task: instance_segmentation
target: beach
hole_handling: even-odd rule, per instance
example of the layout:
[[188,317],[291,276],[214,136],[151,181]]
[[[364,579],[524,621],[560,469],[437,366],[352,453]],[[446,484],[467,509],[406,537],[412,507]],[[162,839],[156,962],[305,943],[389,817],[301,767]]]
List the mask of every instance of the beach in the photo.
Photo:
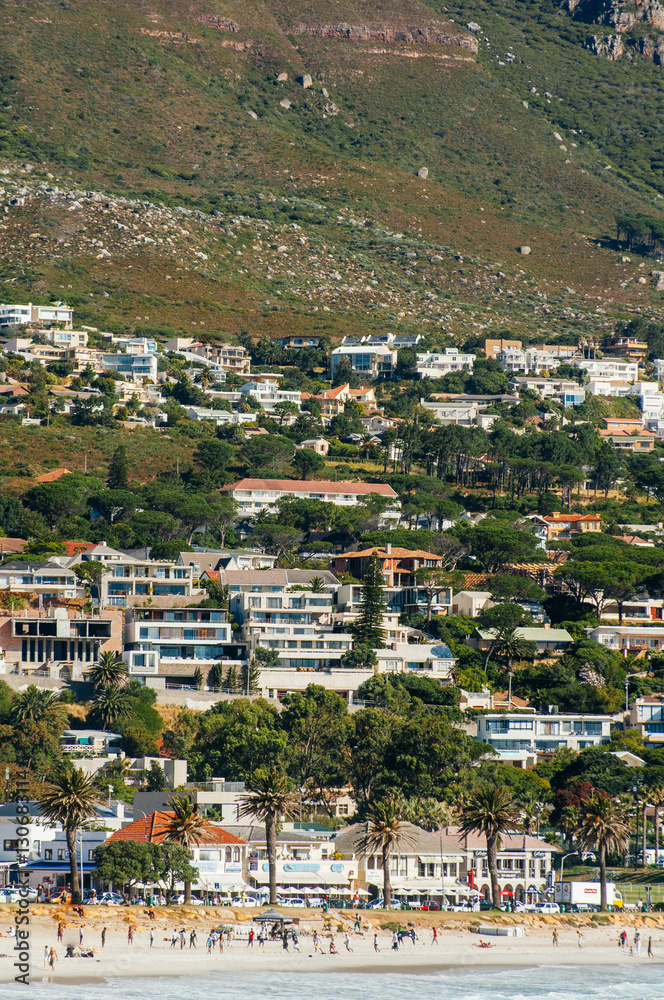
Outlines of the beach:
[[[260,910],[232,910],[213,907],[165,907],[157,910],[153,921],[143,907],[86,906],[84,918],[74,913],[70,907],[35,905],[30,913],[30,982],[80,983],[127,977],[189,977],[222,972],[328,973],[333,972],[422,974],[445,970],[509,967],[654,965],[664,964],[664,915],[598,915],[598,921],[584,916],[536,917],[522,915],[459,914],[404,912],[362,914],[363,930],[354,930],[354,911],[333,911],[326,917],[316,910],[282,910],[294,917],[299,952],[291,941],[287,952],[279,940],[248,943],[249,930],[259,931],[253,919]],[[15,977],[12,928],[16,907],[0,906],[0,982],[11,982]],[[218,943],[209,954],[206,943],[212,928],[224,926],[233,936],[220,953]],[[519,929],[522,936],[497,936],[477,933],[477,925]],[[397,951],[392,950],[392,930],[398,926],[415,931],[415,942],[406,936]],[[68,945],[76,952],[80,947],[93,950],[92,957],[65,957]],[[57,955],[52,971],[45,962],[45,950],[54,948]],[[623,928],[627,934],[627,948],[619,948],[618,939]],[[640,954],[635,953],[634,934],[640,935]],[[320,936],[320,951],[314,949],[314,931]],[[648,940],[652,938],[654,958],[648,959]],[[329,954],[332,937],[338,954]],[[58,924],[62,924],[62,941],[57,940]],[[102,929],[106,928],[104,948],[101,943]],[[553,944],[554,929],[558,936],[557,948]],[[180,929],[185,931],[182,947]],[[173,948],[173,931],[178,935]]]

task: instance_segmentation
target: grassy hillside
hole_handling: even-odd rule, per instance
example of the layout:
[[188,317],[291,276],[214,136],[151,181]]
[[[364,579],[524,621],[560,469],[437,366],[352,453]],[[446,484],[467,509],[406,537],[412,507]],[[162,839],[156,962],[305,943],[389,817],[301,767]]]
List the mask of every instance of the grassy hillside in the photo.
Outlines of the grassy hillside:
[[[580,47],[583,28],[550,4],[484,0],[474,5],[315,0],[202,1],[194,6],[161,0],[149,8],[129,2],[31,0],[3,11],[6,30],[0,39],[0,147],[8,205],[0,250],[0,281],[10,285],[9,298],[64,296],[76,305],[78,321],[106,328],[219,334],[323,331],[335,338],[359,329],[407,328],[458,341],[502,330],[542,335],[590,332],[638,311],[660,316],[663,296],[639,280],[653,264],[633,254],[627,263],[613,244],[615,211],[658,211],[661,73],[652,63],[606,63]],[[447,44],[401,42],[399,32],[413,29]],[[465,22],[480,21],[478,55]],[[329,37],[341,25],[350,25],[356,39]],[[305,91],[296,77],[309,73],[314,85]],[[421,165],[430,170],[426,182],[414,176]],[[522,243],[533,247],[529,258],[516,253]]]

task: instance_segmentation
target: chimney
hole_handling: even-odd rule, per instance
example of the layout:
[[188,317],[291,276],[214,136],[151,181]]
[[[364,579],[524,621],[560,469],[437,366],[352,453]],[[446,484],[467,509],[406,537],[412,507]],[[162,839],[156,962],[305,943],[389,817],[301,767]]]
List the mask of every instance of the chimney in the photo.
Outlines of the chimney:
[[385,551],[388,556],[391,555],[391,543],[387,542],[389,543],[385,543]]

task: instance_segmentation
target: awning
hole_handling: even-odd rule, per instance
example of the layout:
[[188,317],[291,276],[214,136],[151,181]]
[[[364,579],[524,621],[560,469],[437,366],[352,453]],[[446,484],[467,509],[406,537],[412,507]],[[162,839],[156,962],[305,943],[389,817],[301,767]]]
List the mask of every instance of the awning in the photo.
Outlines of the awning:
[[436,863],[436,862],[440,863],[440,855],[418,855],[418,860],[422,863]]

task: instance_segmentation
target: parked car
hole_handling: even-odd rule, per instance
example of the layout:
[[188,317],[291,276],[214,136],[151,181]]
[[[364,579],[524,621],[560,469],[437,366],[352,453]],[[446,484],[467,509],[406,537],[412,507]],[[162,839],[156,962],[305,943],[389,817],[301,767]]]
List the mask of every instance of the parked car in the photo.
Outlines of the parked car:
[[47,895],[46,902],[48,903],[63,904],[67,904],[71,903],[71,895],[70,891],[62,887],[55,888]]
[[479,906],[480,911],[487,911],[493,909],[493,905],[490,899],[481,899]]
[[89,896],[83,901],[88,905],[122,905],[125,901],[123,895],[117,892],[111,891],[107,891],[96,895],[97,896]]
[[251,896],[247,896],[243,897],[236,897],[231,900],[231,905],[235,907],[257,907],[262,905],[261,901],[259,898]]
[[542,902],[537,904],[536,905],[536,912],[540,914],[560,914],[560,908],[557,903],[549,902]]
[[292,897],[280,897],[278,900],[279,905],[290,907],[304,907],[305,903],[304,898]]
[[306,904],[310,908],[322,908],[325,903],[325,899],[322,897],[306,897]]

